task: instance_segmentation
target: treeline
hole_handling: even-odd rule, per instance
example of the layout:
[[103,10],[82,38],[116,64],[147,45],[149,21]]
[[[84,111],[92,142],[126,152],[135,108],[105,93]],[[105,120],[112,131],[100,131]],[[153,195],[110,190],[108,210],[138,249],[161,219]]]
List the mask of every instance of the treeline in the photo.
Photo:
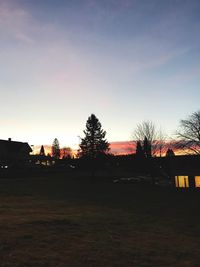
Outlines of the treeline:
[[[135,144],[135,155],[139,158],[150,158],[156,156],[161,156],[163,155],[172,156],[176,153],[173,152],[180,149],[183,153],[192,154],[200,154],[200,111],[198,111],[193,113],[185,119],[180,121],[179,129],[177,130],[173,139],[172,138],[170,143],[167,137],[161,129],[158,129],[152,121],[144,121],[137,125],[134,131],[133,136],[133,141]],[[110,145],[106,139],[106,131],[103,130],[100,122],[98,118],[92,113],[87,120],[83,138],[80,137],[80,142],[78,151],[76,155],[74,155],[78,158],[93,159],[101,158],[110,155]],[[60,148],[59,142],[57,138],[55,138],[52,145],[51,154],[47,155],[55,159],[66,158],[73,158],[74,156],[71,148],[69,147]],[[44,147],[42,146],[40,150],[39,155],[45,155]]]

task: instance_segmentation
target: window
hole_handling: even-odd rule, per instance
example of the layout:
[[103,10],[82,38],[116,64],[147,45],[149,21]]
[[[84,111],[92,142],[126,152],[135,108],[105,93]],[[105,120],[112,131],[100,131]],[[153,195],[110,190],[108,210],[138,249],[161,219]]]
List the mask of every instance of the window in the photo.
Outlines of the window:
[[[189,181],[188,176],[175,176],[175,183],[176,187],[189,187]],[[200,182],[200,180],[198,181]],[[200,183],[199,184],[200,187]]]
[[200,187],[200,176],[195,176],[195,187]]

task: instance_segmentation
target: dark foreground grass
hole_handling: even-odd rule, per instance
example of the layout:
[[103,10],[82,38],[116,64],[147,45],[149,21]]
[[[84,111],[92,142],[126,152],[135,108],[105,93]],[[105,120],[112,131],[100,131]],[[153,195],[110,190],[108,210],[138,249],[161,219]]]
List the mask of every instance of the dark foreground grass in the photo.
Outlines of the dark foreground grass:
[[200,207],[200,192],[179,192],[148,186],[124,184],[114,184],[110,182],[99,182],[93,183],[79,179],[72,180],[67,177],[56,177],[52,178],[0,179],[0,267],[45,266],[70,266],[74,267],[89,266],[115,266],[158,267],[162,266],[191,267],[200,266],[200,219],[199,215]]

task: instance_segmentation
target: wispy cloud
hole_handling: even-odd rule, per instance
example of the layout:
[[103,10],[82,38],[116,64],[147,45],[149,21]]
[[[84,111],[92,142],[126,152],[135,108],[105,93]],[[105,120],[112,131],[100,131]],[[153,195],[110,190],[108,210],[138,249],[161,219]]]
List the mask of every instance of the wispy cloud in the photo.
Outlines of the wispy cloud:
[[31,25],[31,21],[32,19],[30,13],[26,10],[16,5],[12,2],[8,1],[1,1],[0,4],[0,27],[1,39],[8,41],[9,39],[11,40],[28,43],[32,43],[33,41],[31,35],[29,26]]
[[[128,134],[134,126],[133,123],[146,117],[160,120],[161,115],[166,118],[166,124],[173,126],[172,120],[177,120],[183,110],[188,111],[185,104],[188,98],[193,105],[194,99],[191,93],[185,101],[179,98],[181,92],[175,88],[180,88],[184,82],[191,82],[198,78],[199,72],[197,61],[193,62],[195,47],[199,48],[199,1],[141,1],[137,0],[97,1],[44,1],[0,0],[0,57],[2,69],[0,74],[1,112],[7,117],[14,115],[24,119],[23,122],[32,121],[33,129],[39,127],[44,134],[44,139],[48,131],[52,133],[49,139],[56,134],[56,128],[61,132],[77,135],[82,133],[84,121],[91,112],[100,114],[105,121],[113,140],[126,140]],[[26,128],[20,127],[18,131],[32,133]],[[164,101],[169,110],[163,114],[163,105]],[[13,111],[17,99],[19,99],[19,107]],[[53,120],[55,126],[47,129],[47,125],[51,125]],[[117,126],[120,119],[123,125]],[[42,137],[38,132],[37,140]],[[151,106],[150,115],[147,109]],[[189,58],[191,65],[187,62]],[[12,114],[7,111],[12,110]]]

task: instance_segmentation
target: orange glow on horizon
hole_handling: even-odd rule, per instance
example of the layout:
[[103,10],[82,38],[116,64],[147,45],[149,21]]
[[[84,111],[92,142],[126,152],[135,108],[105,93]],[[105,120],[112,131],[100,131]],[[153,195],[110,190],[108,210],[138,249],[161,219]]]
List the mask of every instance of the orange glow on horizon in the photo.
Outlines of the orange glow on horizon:
[[[118,141],[114,142],[110,142],[110,148],[109,153],[110,153],[114,155],[123,155],[134,154],[136,149],[136,146],[135,142],[127,141]],[[174,153],[178,156],[181,155],[185,155],[189,154],[189,150],[185,150],[173,148]],[[41,146],[41,145],[32,146],[33,152],[32,154],[35,155],[39,154]],[[72,155],[76,157],[78,149],[78,144],[72,146],[71,148],[72,150]],[[49,154],[51,155],[51,145],[44,145],[45,153],[46,155]],[[162,153],[162,157],[166,155],[167,148],[165,148]],[[159,156],[159,151],[155,154],[158,156]],[[61,158],[62,156],[62,147],[61,149]]]

